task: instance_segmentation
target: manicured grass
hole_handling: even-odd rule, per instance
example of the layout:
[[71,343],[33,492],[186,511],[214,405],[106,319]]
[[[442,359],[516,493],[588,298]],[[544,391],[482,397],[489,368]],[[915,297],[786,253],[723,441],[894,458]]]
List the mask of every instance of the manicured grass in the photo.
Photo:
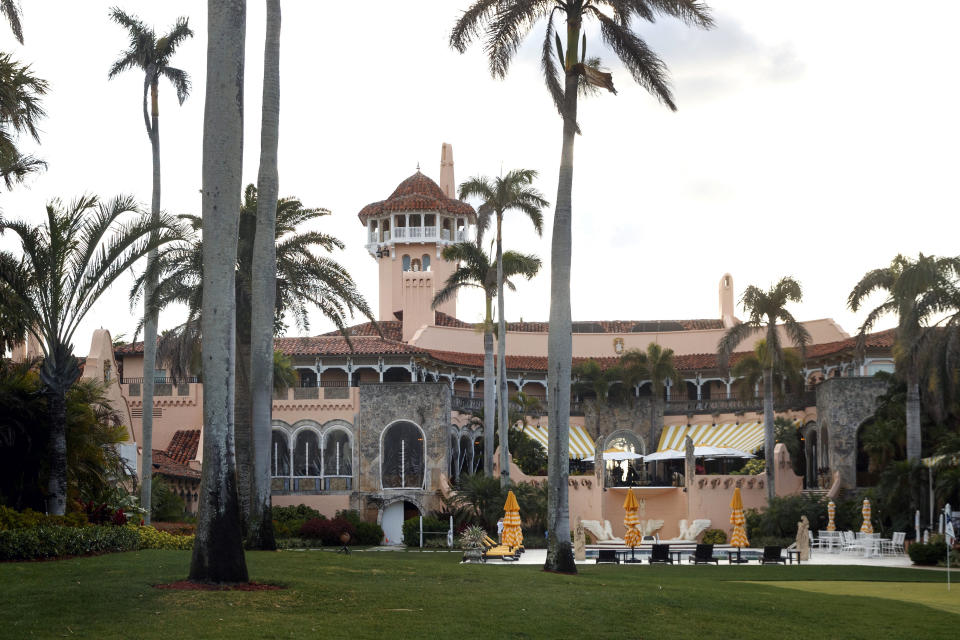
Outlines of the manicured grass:
[[[578,576],[550,575],[533,566],[459,566],[457,554],[366,552],[344,556],[328,552],[248,553],[250,576],[257,581],[284,583],[287,590],[256,592],[178,592],[155,590],[151,585],[185,578],[191,556],[185,551],[141,551],[53,562],[0,564],[0,637],[153,638],[389,638],[697,638],[926,638],[950,637],[960,623],[960,616],[912,602],[859,595],[840,595],[782,588],[784,581],[941,582],[941,572],[863,567],[714,567],[584,566]],[[863,587],[855,586],[841,592],[857,594]]]

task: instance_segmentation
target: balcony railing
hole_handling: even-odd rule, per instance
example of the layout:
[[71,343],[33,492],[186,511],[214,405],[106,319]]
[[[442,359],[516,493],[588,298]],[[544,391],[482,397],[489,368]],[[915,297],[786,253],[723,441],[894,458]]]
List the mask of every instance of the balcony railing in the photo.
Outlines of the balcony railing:
[[397,227],[391,230],[383,230],[382,235],[382,241],[378,236],[378,232],[368,232],[368,244],[387,243],[393,241],[397,242],[416,241],[464,242],[470,240],[470,234],[468,230],[462,230],[452,231],[448,229],[440,228],[434,225],[426,226]]

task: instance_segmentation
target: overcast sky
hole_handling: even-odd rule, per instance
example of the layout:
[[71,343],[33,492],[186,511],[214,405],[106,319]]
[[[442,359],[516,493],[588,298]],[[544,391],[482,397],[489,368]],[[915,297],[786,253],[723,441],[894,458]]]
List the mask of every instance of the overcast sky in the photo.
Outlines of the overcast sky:
[[[896,253],[959,254],[956,189],[960,102],[957,81],[959,3],[941,0],[914,12],[888,2],[815,0],[799,6],[759,0],[729,0],[715,4],[716,30],[703,33],[667,19],[638,29],[670,67],[679,111],[673,114],[639,88],[588,27],[588,53],[602,56],[620,93],[581,100],[574,179],[572,299],[574,320],[718,318],[717,287],[723,272],[733,273],[737,297],[749,283],[765,287],[787,274],[804,286],[804,301],[793,310],[800,319],[831,317],[852,334],[864,316],[845,310],[846,294],[867,270],[887,264]],[[335,257],[348,267],[375,310],[378,298],[376,264],[363,247],[364,229],[355,215],[365,204],[385,197],[420,164],[425,174],[438,179],[441,142],[453,144],[457,180],[513,168],[537,168],[540,189],[554,202],[562,128],[539,74],[540,29],[531,33],[504,81],[491,80],[480,46],[461,56],[447,47],[448,31],[468,0],[380,1],[357,4],[287,0],[283,5],[281,89],[280,192],[335,212],[322,225],[348,245]],[[40,221],[49,198],[128,193],[149,204],[151,181],[150,149],[141,113],[142,76],[134,72],[108,82],[107,71],[126,44],[125,33],[106,16],[112,2],[53,0],[23,3],[25,47],[0,28],[0,49],[9,50],[51,83],[38,153],[50,170],[0,198],[3,216]],[[120,5],[163,32],[181,15],[187,15],[197,36],[184,44],[172,62],[192,74],[194,93],[181,108],[170,85],[160,85],[163,208],[172,213],[199,213],[206,32],[205,4],[197,0],[127,1]],[[523,218],[506,219],[505,246],[537,253],[544,258],[544,273],[507,296],[508,320],[548,319],[550,208],[542,239]],[[248,5],[244,182],[255,182],[258,166],[264,18],[263,2]],[[74,341],[79,353],[85,353],[92,330],[101,326],[129,335],[135,323],[125,282],[115,286],[93,311]],[[480,319],[483,301],[472,294],[461,297],[458,315],[469,322]],[[161,329],[182,321],[182,309],[162,314]],[[316,316],[309,334],[330,330],[330,324]],[[0,247],[16,247],[8,233]]]

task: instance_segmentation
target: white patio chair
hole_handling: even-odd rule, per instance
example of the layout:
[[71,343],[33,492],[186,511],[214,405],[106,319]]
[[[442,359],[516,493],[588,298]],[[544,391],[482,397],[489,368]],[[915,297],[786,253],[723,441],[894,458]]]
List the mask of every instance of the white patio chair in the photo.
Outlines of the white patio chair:
[[898,555],[905,555],[904,546],[906,532],[894,532],[893,535],[892,540],[883,540],[881,551],[883,554]]
[[842,544],[841,549],[842,552],[863,552],[864,548],[863,544],[857,538],[853,531],[841,532],[841,540]]

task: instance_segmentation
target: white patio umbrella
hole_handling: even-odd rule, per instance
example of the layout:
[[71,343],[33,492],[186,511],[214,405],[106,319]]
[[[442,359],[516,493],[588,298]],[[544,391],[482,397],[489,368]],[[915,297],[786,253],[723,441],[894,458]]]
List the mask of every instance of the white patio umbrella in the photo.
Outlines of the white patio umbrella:
[[[617,448],[611,448],[603,452],[603,460],[608,461],[615,461],[632,460],[644,458],[642,455]],[[583,459],[584,462],[594,462],[594,455]]]
[[[705,457],[750,458],[756,457],[754,455],[744,451],[726,447],[702,446],[694,447],[694,456],[698,458]],[[650,462],[668,460],[675,460],[684,459],[685,455],[683,451],[675,450],[665,450],[644,456],[644,462]]]

